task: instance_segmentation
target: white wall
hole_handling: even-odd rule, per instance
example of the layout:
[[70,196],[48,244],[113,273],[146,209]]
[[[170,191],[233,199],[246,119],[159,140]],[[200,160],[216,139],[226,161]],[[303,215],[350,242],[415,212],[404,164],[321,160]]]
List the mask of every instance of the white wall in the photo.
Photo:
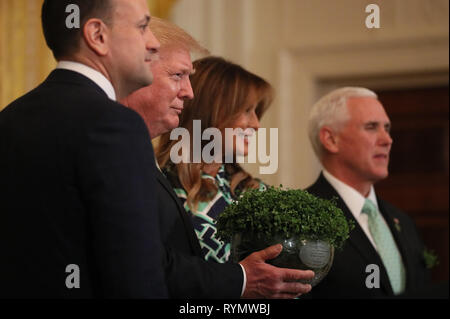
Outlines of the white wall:
[[[273,84],[277,91],[277,99],[262,121],[262,127],[274,127],[279,129],[279,169],[275,175],[259,175],[262,179],[271,184],[293,187],[305,187],[312,183],[321,169],[313,153],[306,135],[307,116],[311,106],[321,95],[334,88],[344,85],[361,85],[373,89],[448,84],[448,48],[449,0],[391,0],[387,1],[357,0],[178,0],[173,11],[172,20],[195,36],[215,55],[221,55],[241,65],[263,77]],[[364,8],[371,3],[379,4],[381,12],[381,29],[366,29],[365,22],[367,15]],[[245,165],[253,174],[258,175],[258,165]]]

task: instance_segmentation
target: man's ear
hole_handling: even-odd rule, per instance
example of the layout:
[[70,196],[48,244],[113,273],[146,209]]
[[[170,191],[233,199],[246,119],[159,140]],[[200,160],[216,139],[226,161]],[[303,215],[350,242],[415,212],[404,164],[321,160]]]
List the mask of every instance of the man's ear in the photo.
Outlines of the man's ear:
[[109,51],[108,42],[108,28],[101,19],[89,19],[85,24],[83,28],[83,37],[85,41],[87,46],[97,54],[101,56],[105,56]]
[[319,133],[319,137],[321,142],[323,146],[328,152],[332,153],[336,153],[339,151],[338,142],[338,136],[330,127],[324,126],[320,129]]

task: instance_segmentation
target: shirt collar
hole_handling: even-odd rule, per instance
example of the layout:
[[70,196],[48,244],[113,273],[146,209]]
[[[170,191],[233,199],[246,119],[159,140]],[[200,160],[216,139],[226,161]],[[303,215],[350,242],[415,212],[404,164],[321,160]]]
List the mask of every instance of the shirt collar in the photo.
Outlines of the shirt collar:
[[[323,173],[326,180],[330,183],[340,196],[343,200],[353,215],[358,218],[361,213],[362,208],[366,199],[365,197],[361,195],[358,191],[338,179],[326,170],[324,168]],[[367,199],[370,199],[375,205],[378,210],[378,205],[376,196],[373,185],[372,185]]]
[[91,80],[99,86],[107,95],[110,99],[116,101],[116,94],[114,88],[109,80],[102,74],[98,71],[90,67],[80,63],[72,61],[60,61],[55,68],[60,69],[64,69],[73,71],[81,74],[85,76]]

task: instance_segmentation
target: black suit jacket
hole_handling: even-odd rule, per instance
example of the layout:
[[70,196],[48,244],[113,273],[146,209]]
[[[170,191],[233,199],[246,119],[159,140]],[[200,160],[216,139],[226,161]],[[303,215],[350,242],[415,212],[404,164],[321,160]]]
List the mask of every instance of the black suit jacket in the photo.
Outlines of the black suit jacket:
[[[343,211],[346,218],[355,222],[355,228],[350,232],[350,237],[345,244],[342,251],[336,250],[333,265],[328,275],[310,293],[312,298],[385,298],[394,296],[386,270],[378,254],[344,202],[337,192],[321,174],[316,182],[305,190],[312,194],[325,199],[337,198],[337,206]],[[413,221],[406,215],[385,201],[378,199],[379,210],[388,224],[402,256],[406,272],[406,287],[405,294],[418,292],[430,283],[430,275],[423,258],[424,245],[418,234]],[[375,264],[379,266],[380,272],[380,288],[367,289],[366,278],[373,272],[366,272],[366,267],[370,264]],[[398,220],[398,226],[395,225]]]
[[159,201],[159,209],[161,225],[161,230],[166,251],[165,267],[170,297],[175,298],[237,298],[241,296],[243,281],[243,273],[240,265],[231,263],[223,264],[205,261],[202,256],[200,246],[192,225],[190,217],[182,206],[167,179],[158,169],[156,175],[159,185],[157,192]]
[[[93,297],[132,298],[164,298],[168,296],[163,269],[164,252],[160,236],[157,209],[157,182],[154,176],[154,154],[145,124],[135,112],[109,99],[101,88],[83,75],[67,70],[54,70],[43,84],[12,103],[0,113],[0,298],[89,298]],[[80,288],[67,288],[66,281],[74,272],[66,273],[66,266],[76,264],[80,271]]]

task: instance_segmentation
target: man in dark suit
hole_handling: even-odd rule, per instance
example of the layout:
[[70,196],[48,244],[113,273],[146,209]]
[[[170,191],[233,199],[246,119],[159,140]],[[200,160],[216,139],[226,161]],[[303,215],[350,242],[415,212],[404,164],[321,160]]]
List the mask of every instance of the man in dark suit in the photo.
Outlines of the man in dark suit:
[[[200,246],[189,217],[165,176],[160,171],[156,171],[156,177],[159,183],[157,194],[160,201],[160,217],[162,238],[167,251],[165,265],[170,297],[179,298],[237,298],[241,297],[256,298],[293,298],[310,290],[311,286],[292,281],[299,279],[312,277],[314,272],[276,268],[264,262],[268,259],[275,258],[281,251],[281,245],[273,246],[251,255],[238,264],[234,263],[221,264],[205,261],[202,256]],[[161,43],[160,60],[151,65],[156,79],[152,85],[137,91],[122,102],[140,113],[147,124],[151,137],[154,138],[178,126],[180,112],[182,112],[184,100],[194,98],[189,76],[193,71],[190,53],[204,51],[192,37],[176,26],[163,20],[154,18],[149,25]]]
[[[145,124],[139,115],[115,101],[152,82],[149,63],[159,48],[159,43],[148,28],[150,16],[145,0],[45,0],[42,9],[42,22],[46,40],[59,65],[40,86],[10,104],[0,114],[0,298],[167,298],[167,289],[163,267],[163,252],[157,213],[157,186],[153,174],[155,168],[153,151]],[[71,29],[66,24],[68,4],[77,6],[81,15],[80,29]]]
[[341,88],[326,95],[313,106],[309,121],[309,136],[314,149],[323,166],[323,170],[318,180],[306,190],[317,196],[328,199],[337,198],[337,205],[344,213],[346,218],[355,222],[355,228],[351,233],[342,251],[336,251],[334,262],[329,274],[312,292],[312,298],[383,298],[403,295],[419,291],[429,283],[430,276],[423,259],[424,246],[411,219],[393,206],[377,197],[373,185],[388,176],[389,155],[392,144],[390,133],[390,121],[375,93],[363,88]]

